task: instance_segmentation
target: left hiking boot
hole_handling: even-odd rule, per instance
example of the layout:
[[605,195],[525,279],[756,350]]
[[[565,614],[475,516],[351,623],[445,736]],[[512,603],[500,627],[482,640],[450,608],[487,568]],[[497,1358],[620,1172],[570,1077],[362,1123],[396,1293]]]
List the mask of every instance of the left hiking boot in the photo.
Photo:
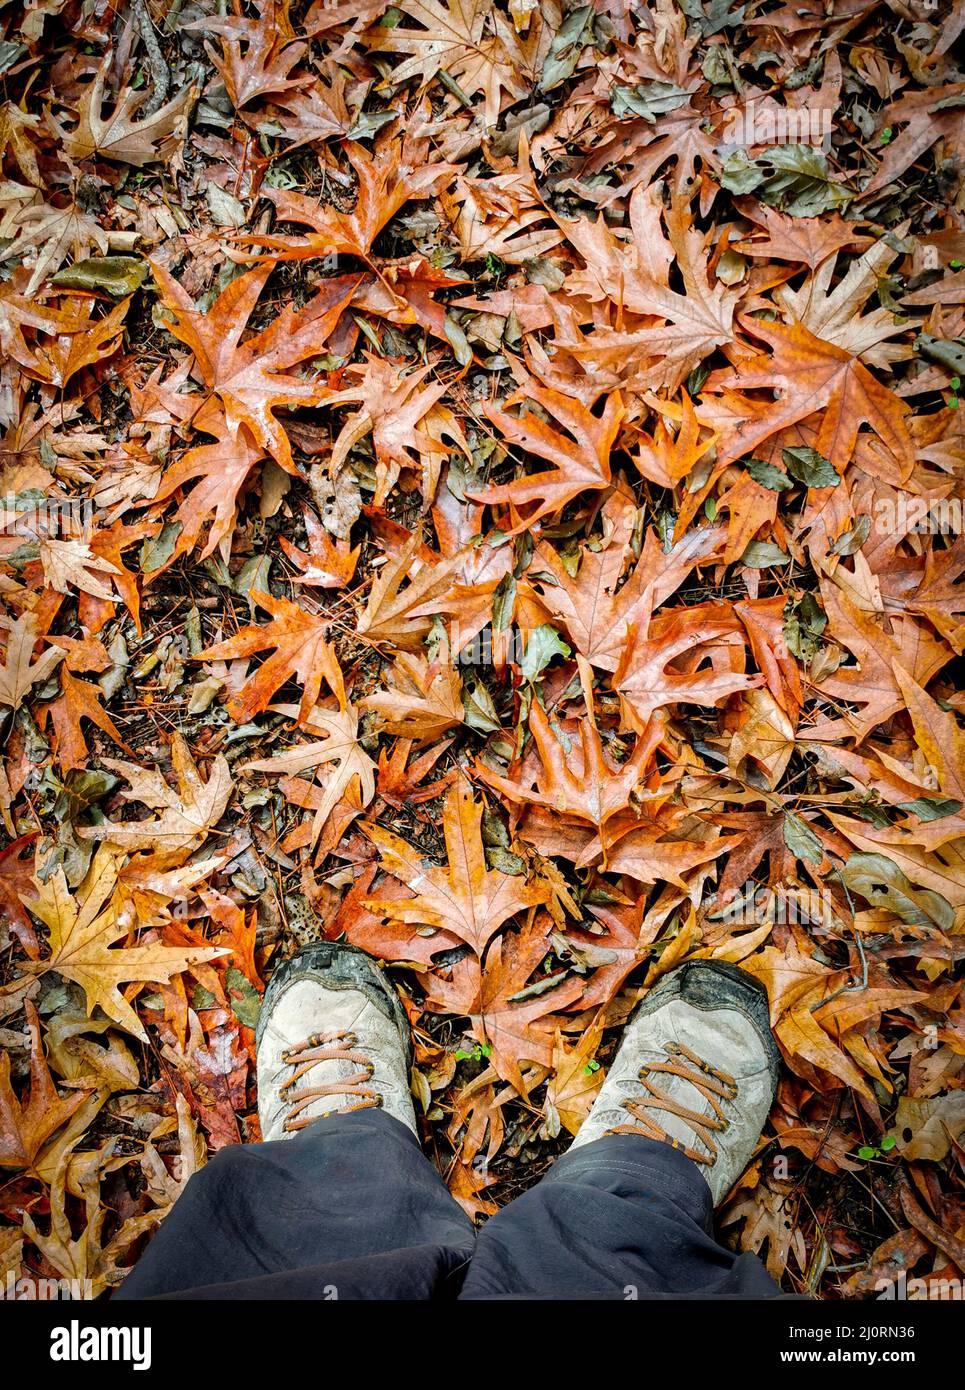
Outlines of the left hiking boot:
[[604,1083],[571,1148],[577,1148],[606,1135],[628,1133],[667,1143],[698,1164],[710,1187],[715,1205],[726,1195],[753,1155],[776,1090],[780,1056],[770,1028],[767,993],[753,977],[730,963],[697,960],[673,969],[648,993],[633,1012]]
[[306,946],[276,968],[267,987],[256,1032],[259,1119],[264,1140],[288,1139],[313,1121],[328,1114],[382,1107],[415,1133],[416,1123],[409,1083],[412,1055],[409,1023],[393,985],[367,954],[345,943],[325,941]]

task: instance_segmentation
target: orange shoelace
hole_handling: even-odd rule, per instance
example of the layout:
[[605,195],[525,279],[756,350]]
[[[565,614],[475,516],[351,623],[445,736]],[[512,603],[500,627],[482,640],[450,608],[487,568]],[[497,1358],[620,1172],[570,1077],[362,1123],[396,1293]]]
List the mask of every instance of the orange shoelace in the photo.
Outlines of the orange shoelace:
[[[713,1134],[725,1130],[729,1125],[719,1100],[735,1101],[739,1086],[729,1074],[711,1066],[682,1043],[666,1043],[663,1048],[670,1057],[681,1056],[686,1062],[674,1061],[644,1065],[639,1071],[639,1079],[647,1092],[647,1096],[624,1101],[623,1106],[637,1123],[616,1126],[606,1133],[635,1133],[670,1144],[696,1162],[710,1164],[716,1162],[717,1152]],[[653,1074],[671,1075],[686,1080],[711,1104],[713,1114],[709,1115],[692,1110],[677,1102],[650,1079]],[[709,1151],[704,1152],[682,1144],[647,1114],[649,1110],[665,1111],[685,1121]]]
[[[357,1036],[352,1032],[336,1031],[310,1035],[306,1040],[291,1047],[282,1054],[282,1061],[295,1068],[294,1075],[279,1088],[291,1107],[283,1128],[292,1133],[312,1123],[312,1116],[302,1116],[302,1112],[317,1099],[340,1094],[358,1096],[360,1100],[340,1108],[339,1114],[382,1105],[382,1096],[365,1085],[374,1075],[374,1066],[364,1053],[357,1049]],[[299,1081],[316,1065],[331,1061],[351,1061],[362,1069],[347,1080],[294,1089]]]

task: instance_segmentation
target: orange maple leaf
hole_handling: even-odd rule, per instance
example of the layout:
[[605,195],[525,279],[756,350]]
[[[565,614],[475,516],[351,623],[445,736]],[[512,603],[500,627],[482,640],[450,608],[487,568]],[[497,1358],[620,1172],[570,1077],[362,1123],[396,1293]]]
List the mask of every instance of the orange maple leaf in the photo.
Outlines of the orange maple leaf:
[[271,649],[272,653],[227,705],[229,713],[239,723],[247,722],[267,707],[276,691],[288,680],[297,679],[303,688],[298,718],[305,723],[319,698],[323,678],[336,696],[342,709],[347,707],[341,668],[334,649],[327,640],[328,625],[324,620],[296,604],[260,591],[251,592],[252,601],[271,615],[272,621],[265,626],[249,625],[232,637],[202,652],[196,659],[204,661],[244,658]]

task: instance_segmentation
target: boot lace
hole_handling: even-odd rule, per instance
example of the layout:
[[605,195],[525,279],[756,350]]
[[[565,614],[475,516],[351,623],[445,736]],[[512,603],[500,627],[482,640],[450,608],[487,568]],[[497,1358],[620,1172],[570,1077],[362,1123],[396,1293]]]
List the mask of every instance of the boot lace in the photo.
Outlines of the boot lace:
[[[673,1060],[645,1065],[640,1069],[639,1078],[647,1095],[625,1100],[623,1106],[636,1122],[615,1126],[606,1133],[635,1133],[670,1144],[698,1163],[711,1165],[718,1159],[714,1134],[725,1130],[730,1126],[720,1101],[732,1102],[738,1097],[738,1084],[729,1074],[710,1065],[683,1043],[669,1042],[664,1044],[664,1051]],[[674,1076],[688,1081],[711,1106],[712,1113],[708,1114],[689,1109],[671,1096],[651,1079],[654,1074]],[[664,1111],[685,1121],[706,1148],[706,1152],[685,1145],[670,1135],[647,1111]]]
[[[290,1107],[283,1129],[289,1132],[297,1131],[311,1123],[312,1117],[302,1114],[315,1100],[335,1095],[347,1095],[359,1098],[339,1109],[342,1113],[382,1106],[382,1096],[367,1086],[375,1071],[374,1065],[358,1047],[358,1039],[354,1033],[346,1031],[329,1031],[312,1035],[282,1052],[282,1061],[294,1068],[294,1074],[279,1089]],[[298,1083],[315,1065],[333,1061],[349,1061],[359,1065],[360,1071],[343,1081],[334,1081],[315,1086],[307,1085],[299,1087]]]

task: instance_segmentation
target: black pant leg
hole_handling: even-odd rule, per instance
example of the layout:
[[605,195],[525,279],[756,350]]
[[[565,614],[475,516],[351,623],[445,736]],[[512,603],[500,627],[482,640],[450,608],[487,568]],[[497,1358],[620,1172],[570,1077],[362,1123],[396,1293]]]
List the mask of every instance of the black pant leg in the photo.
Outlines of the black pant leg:
[[482,1228],[460,1299],[511,1296],[575,1297],[599,1294],[626,1298],[664,1296],[769,1298],[781,1294],[756,1256],[733,1254],[715,1241],[711,1192],[697,1165],[669,1145],[634,1135],[611,1135],[561,1157],[540,1182],[505,1207]]
[[192,1180],[115,1297],[421,1299],[455,1293],[474,1244],[474,1229],[407,1127],[383,1111],[371,1109],[321,1118],[289,1140],[222,1149]]

